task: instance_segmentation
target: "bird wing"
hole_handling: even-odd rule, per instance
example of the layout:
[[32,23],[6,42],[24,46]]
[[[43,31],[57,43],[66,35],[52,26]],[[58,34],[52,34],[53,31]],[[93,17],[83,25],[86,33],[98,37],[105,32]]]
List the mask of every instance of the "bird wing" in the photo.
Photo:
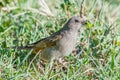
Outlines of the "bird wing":
[[60,40],[62,37],[61,35],[55,35],[57,36],[53,36],[45,38],[44,38],[30,45],[34,45],[34,50],[32,50],[36,53],[47,48],[54,46],[56,46],[56,41]]

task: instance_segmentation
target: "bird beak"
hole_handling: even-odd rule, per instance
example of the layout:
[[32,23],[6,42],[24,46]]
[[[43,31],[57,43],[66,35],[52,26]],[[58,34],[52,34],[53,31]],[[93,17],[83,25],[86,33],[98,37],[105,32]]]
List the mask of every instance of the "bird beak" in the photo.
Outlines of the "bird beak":
[[86,25],[91,22],[88,20],[86,19],[88,18],[84,18],[81,23],[84,25]]
[[83,20],[82,23],[84,25],[86,25],[88,22],[88,20]]

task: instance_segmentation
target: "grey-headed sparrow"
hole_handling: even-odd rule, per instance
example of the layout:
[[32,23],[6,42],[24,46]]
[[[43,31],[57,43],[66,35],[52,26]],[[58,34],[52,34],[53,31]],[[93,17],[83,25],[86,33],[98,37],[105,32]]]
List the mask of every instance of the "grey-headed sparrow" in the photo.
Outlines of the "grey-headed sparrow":
[[65,56],[67,56],[72,52],[75,47],[77,39],[77,38],[79,35],[80,28],[86,23],[86,20],[82,18],[75,16],[73,16],[73,17],[69,19],[65,25],[58,31],[54,33],[50,36],[42,39],[32,44],[24,46],[17,47],[15,48],[22,49],[33,49],[33,53],[40,53],[41,59],[45,60],[46,61],[52,61],[53,63],[53,60],[61,58]]

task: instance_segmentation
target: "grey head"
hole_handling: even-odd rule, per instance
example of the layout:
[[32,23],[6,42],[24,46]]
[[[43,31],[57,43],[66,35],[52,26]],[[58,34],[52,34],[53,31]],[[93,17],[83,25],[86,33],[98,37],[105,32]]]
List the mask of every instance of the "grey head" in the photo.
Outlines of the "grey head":
[[86,19],[78,17],[79,16],[74,16],[72,17],[71,17],[65,25],[64,27],[69,28],[71,30],[75,30],[79,31],[82,26],[86,24]]
[[80,28],[85,24],[86,24],[87,20],[86,22],[86,19],[78,17],[79,16],[74,16],[70,18],[63,27],[64,28],[62,28],[58,31],[52,34],[53,37],[62,33],[65,33],[66,31],[69,32],[77,33],[80,32]]

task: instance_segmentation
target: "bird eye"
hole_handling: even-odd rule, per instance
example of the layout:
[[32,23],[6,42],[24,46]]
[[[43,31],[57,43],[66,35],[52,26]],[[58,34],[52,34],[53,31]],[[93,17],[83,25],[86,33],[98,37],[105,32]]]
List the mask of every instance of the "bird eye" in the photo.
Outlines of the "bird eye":
[[75,22],[79,22],[79,20],[75,19]]

